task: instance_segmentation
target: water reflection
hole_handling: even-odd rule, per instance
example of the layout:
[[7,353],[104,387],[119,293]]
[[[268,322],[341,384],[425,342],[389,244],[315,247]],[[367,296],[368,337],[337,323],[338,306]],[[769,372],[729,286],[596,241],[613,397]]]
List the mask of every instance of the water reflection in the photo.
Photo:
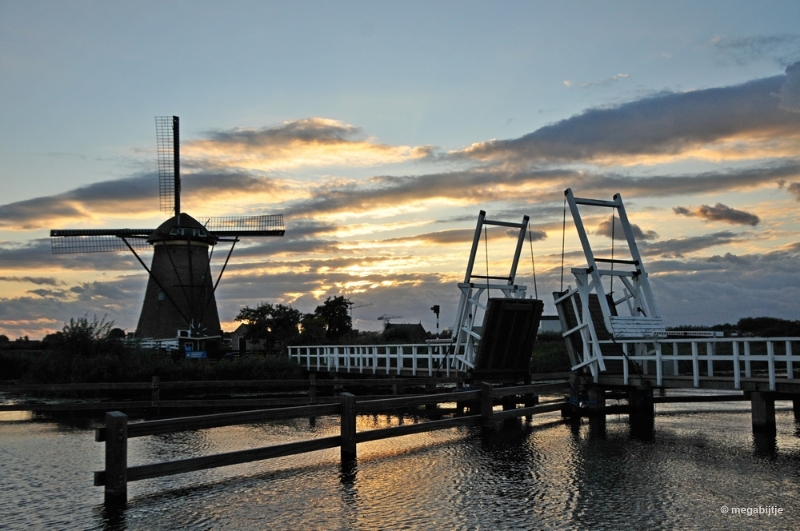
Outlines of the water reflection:
[[[716,404],[707,411],[686,412],[686,405],[661,406],[647,437],[636,436],[626,415],[610,416],[600,423],[595,419],[562,420],[557,413],[534,417],[532,422],[517,421],[510,429],[458,428],[360,444],[358,461],[340,464],[339,449],[132,483],[128,505],[117,509],[102,506],[102,489],[91,487],[91,471],[102,468],[102,445],[94,442],[89,426],[65,418],[57,423],[37,421],[0,423],[0,513],[3,527],[11,529],[43,528],[120,529],[232,528],[241,529],[461,529],[718,529],[770,524],[791,529],[796,513],[781,521],[721,520],[719,506],[744,506],[757,500],[788,508],[800,507],[800,439],[790,411],[779,412],[777,434],[766,438],[753,436],[749,411],[734,403],[729,410]],[[145,437],[131,440],[132,461],[154,462],[181,456],[198,455],[337,434],[338,419],[318,416],[312,423],[307,419],[206,430],[168,437]],[[402,415],[362,415],[357,419],[360,431],[423,421],[443,412],[419,410]]]
[[777,440],[776,433],[768,431],[753,431],[753,439],[754,455],[760,457],[775,458],[777,454]]

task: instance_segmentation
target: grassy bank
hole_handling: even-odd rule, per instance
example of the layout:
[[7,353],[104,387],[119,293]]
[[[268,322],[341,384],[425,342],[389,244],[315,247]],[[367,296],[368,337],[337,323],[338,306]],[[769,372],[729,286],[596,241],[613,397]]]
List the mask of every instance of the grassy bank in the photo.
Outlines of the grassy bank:
[[531,369],[534,374],[540,373],[567,372],[571,370],[571,366],[564,341],[560,334],[544,332],[538,335],[534,349],[532,360]]
[[250,357],[223,359],[218,361],[186,359],[175,360],[155,351],[118,348],[108,352],[89,355],[76,355],[70,352],[60,351],[0,351],[0,380],[35,384],[122,382],[150,381],[153,376],[157,376],[163,381],[235,380],[270,379],[294,379],[303,377],[303,370],[296,364],[284,357]]

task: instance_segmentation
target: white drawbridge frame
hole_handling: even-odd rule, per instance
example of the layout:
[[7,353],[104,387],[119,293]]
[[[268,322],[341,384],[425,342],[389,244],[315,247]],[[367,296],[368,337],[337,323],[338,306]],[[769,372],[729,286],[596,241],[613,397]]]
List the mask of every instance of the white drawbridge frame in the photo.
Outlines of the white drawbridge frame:
[[[499,290],[507,298],[525,298],[527,287],[515,283],[517,268],[529,221],[529,216],[524,216],[521,223],[507,222],[487,219],[485,211],[480,210],[464,281],[457,285],[461,293],[452,334],[453,348],[453,356],[460,370],[473,369],[478,343],[481,339],[481,333],[475,329],[475,319],[479,309],[486,311],[490,290]],[[473,270],[482,232],[485,226],[497,226],[519,229],[516,247],[508,276],[475,275]],[[486,292],[486,302],[481,302],[481,298]]]
[[[575,197],[571,189],[566,189],[565,196],[586,258],[587,268],[572,268],[576,283],[576,288],[569,287],[565,293],[554,298],[563,323],[567,321],[561,303],[571,303],[578,325],[562,333],[565,338],[579,332],[583,346],[580,361],[571,368],[575,370],[587,366],[596,382],[599,373],[606,370],[600,343],[612,343],[619,339],[644,339],[666,337],[665,328],[651,289],[645,267],[634,238],[634,234],[620,194],[615,194],[612,201],[580,198]],[[617,210],[631,259],[596,258],[592,249],[577,205],[604,207]],[[603,323],[612,340],[600,341],[590,311],[590,297],[596,293],[602,315]],[[623,285],[623,296],[616,300],[607,296],[603,283],[603,277],[619,278]],[[649,351],[647,342],[636,342],[636,355],[647,355]],[[615,264],[630,266],[626,269],[614,269]],[[601,269],[599,264],[610,264],[611,269]]]

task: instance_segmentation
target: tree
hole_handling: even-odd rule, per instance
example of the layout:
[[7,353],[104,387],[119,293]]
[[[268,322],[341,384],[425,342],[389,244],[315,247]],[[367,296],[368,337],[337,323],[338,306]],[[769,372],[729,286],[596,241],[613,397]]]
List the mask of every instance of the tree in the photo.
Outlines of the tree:
[[743,318],[738,321],[737,326],[739,332],[745,335],[751,335],[763,337],[796,337],[800,332],[800,322],[777,318],[765,317]]
[[296,340],[300,333],[299,328],[301,317],[301,313],[290,306],[281,304],[273,305],[269,303],[262,302],[256,308],[245,307],[241,309],[235,320],[242,322],[248,326],[245,337],[248,341],[255,342],[262,341],[267,348],[273,348],[275,344],[282,345]]
[[119,344],[119,340],[111,339],[110,334],[114,325],[113,321],[106,322],[104,317],[99,320],[95,315],[90,322],[88,314],[83,317],[76,319],[71,318],[69,324],[65,323],[60,335],[60,347],[65,351],[71,354],[87,357],[91,357]]
[[310,345],[322,344],[324,342],[326,335],[326,324],[324,319],[320,316],[313,313],[308,313],[303,315],[300,322],[301,328],[301,332],[299,340],[301,344]]
[[126,335],[126,333],[123,329],[119,328],[114,328],[110,330],[108,337],[111,339],[125,339]]
[[335,341],[351,333],[352,331],[352,320],[349,313],[349,309],[354,304],[343,296],[337,296],[335,297],[328,297],[324,303],[316,308],[314,313],[325,321],[326,327],[326,339]]

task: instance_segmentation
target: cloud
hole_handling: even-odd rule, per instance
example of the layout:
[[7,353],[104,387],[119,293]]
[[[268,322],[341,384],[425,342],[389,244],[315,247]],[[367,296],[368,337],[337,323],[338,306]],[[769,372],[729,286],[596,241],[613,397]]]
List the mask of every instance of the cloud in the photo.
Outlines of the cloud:
[[[642,230],[638,225],[631,223],[630,225],[636,241],[646,241],[658,239],[659,235],[654,231],[650,230],[646,231]],[[605,220],[600,222],[594,234],[611,238],[612,236],[612,224],[610,219]],[[613,236],[615,240],[625,240],[625,237],[620,218],[614,217]]]
[[[0,206],[0,227],[11,230],[32,230],[44,228],[57,228],[61,225],[82,223],[93,226],[107,224],[109,219],[154,216],[159,216],[158,177],[154,172],[133,177],[99,182],[62,193],[8,204]],[[220,202],[245,197],[252,199],[258,196],[266,196],[273,200],[289,189],[286,184],[267,177],[258,177],[244,173],[199,172],[184,176],[182,180],[182,206],[197,216],[196,211],[206,205],[210,199]]]
[[452,160],[469,159],[486,163],[521,164],[539,164],[561,162],[591,162],[601,164],[651,163],[692,157],[716,160],[723,158],[763,158],[765,154],[794,156],[800,146],[800,116],[779,108],[779,100],[774,96],[786,82],[788,76],[776,76],[727,87],[706,89],[680,93],[665,93],[609,108],[594,108],[516,139],[481,142],[448,155]]
[[319,118],[309,118],[284,123],[280,125],[258,129],[235,129],[227,131],[214,131],[207,134],[207,139],[187,142],[182,150],[182,155],[195,161],[189,163],[207,167],[223,167],[262,170],[284,169],[313,166],[370,166],[402,162],[430,156],[431,146],[392,146],[375,142],[373,138],[364,138],[360,128],[331,119]]
[[[77,271],[106,271],[110,272],[131,271],[140,271],[145,274],[131,252],[119,253],[104,252],[98,253],[87,253],[53,256],[49,238],[30,240],[21,244],[0,243],[0,271],[26,271],[62,269]],[[146,263],[150,261],[147,252],[143,257]]]
[[627,74],[620,73],[599,81],[595,81],[582,83],[579,85],[583,88],[604,87],[609,86],[621,80],[627,80],[630,76]]
[[66,291],[62,290],[38,289],[33,290],[28,290],[27,293],[31,293],[39,296],[44,298],[48,298],[66,299],[68,294]]
[[800,60],[786,68],[786,80],[780,89],[778,94],[780,101],[779,108],[796,113],[800,113]]
[[59,280],[54,277],[32,277],[26,276],[22,277],[12,276],[0,276],[0,281],[13,282],[25,282],[32,283],[38,285],[43,285],[56,286],[64,282]]
[[745,240],[744,235],[728,231],[721,231],[715,233],[698,236],[679,238],[649,243],[645,241],[641,242],[642,254],[657,256],[663,256],[681,258],[687,254],[694,253],[711,247],[743,241]]
[[800,201],[800,183],[796,182],[792,182],[787,188],[787,191],[795,196],[798,201]]
[[800,52],[800,34],[783,33],[781,34],[728,38],[716,37],[709,42],[710,46],[724,56],[732,60],[738,65],[742,65],[761,60],[771,60],[781,64],[796,60]]
[[[321,215],[342,212],[356,213],[386,211],[408,204],[440,204],[443,200],[453,205],[483,204],[500,201],[517,201],[522,193],[537,204],[562,201],[564,188],[571,187],[582,197],[609,197],[623,189],[625,197],[665,197],[677,195],[752,189],[760,186],[773,185],[778,180],[800,177],[800,161],[788,161],[781,163],[769,163],[759,167],[678,175],[657,175],[640,177],[608,172],[581,171],[562,169],[531,171],[516,171],[503,168],[481,168],[450,172],[401,177],[380,177],[367,184],[338,187],[322,187],[311,190],[308,198],[289,203],[283,212],[291,216]],[[531,214],[532,207],[529,202],[526,213]]]
[[745,211],[732,208],[718,202],[715,206],[703,205],[691,210],[684,207],[676,207],[672,210],[677,214],[692,217],[698,217],[708,222],[715,221],[719,221],[730,224],[737,224],[755,226],[760,222],[760,218],[756,215]]

